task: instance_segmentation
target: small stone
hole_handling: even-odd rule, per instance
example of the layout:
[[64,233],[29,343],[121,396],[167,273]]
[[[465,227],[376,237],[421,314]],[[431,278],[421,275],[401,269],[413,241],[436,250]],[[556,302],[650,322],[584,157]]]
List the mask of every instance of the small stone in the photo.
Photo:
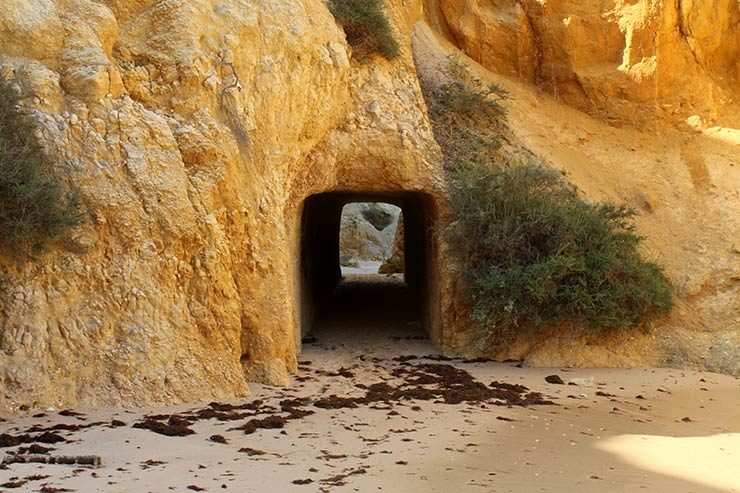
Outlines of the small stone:
[[557,375],[550,375],[545,377],[545,381],[548,383],[553,384],[557,384],[561,385],[565,383],[561,377]]
[[590,387],[594,385],[594,376],[588,376],[590,377],[574,378],[567,380],[568,385],[570,385]]
[[228,443],[225,437],[221,435],[216,434],[211,436],[210,436],[209,440],[216,443],[226,444]]

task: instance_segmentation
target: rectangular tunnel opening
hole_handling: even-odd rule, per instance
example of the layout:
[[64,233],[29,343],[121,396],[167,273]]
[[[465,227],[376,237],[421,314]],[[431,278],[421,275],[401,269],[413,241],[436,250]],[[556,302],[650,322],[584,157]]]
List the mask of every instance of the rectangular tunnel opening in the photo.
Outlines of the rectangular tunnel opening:
[[363,339],[426,338],[430,331],[430,302],[434,287],[430,285],[430,267],[432,200],[426,194],[406,192],[398,193],[332,193],[312,195],[305,201],[302,218],[301,258],[301,334],[304,341],[317,340],[321,341]]

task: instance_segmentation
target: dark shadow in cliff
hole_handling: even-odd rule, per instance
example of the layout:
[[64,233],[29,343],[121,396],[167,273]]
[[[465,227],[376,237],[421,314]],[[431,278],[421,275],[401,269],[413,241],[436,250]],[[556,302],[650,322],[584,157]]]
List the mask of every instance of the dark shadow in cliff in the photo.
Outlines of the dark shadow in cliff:
[[[334,331],[352,332],[359,335],[387,331],[389,336],[422,336],[426,333],[429,321],[429,298],[436,287],[429,284],[431,231],[431,198],[421,193],[402,192],[398,193],[327,193],[311,196],[305,201],[302,219],[301,260],[301,330],[303,336]],[[343,280],[341,273],[339,240],[342,207],[352,202],[383,202],[399,206],[404,217],[405,274],[401,275],[385,275],[351,276]]]
[[357,275],[342,280],[332,293],[318,309],[309,335],[324,343],[331,343],[335,340],[347,341],[370,342],[388,338],[427,338],[422,324],[423,316],[423,300],[419,291],[410,288],[403,280],[402,276]]

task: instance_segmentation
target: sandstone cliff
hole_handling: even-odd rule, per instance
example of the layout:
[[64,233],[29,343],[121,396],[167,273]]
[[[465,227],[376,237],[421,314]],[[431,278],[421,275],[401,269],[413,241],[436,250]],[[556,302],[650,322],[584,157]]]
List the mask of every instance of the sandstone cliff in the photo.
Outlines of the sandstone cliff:
[[[445,54],[460,48],[498,75],[479,67],[481,76],[495,78],[512,91],[511,126],[519,141],[563,171],[591,198],[627,201],[643,209],[639,227],[678,285],[681,304],[675,317],[657,334],[599,342],[559,338],[527,344],[513,352],[532,363],[600,365],[674,364],[702,366],[718,340],[732,342],[740,330],[740,191],[736,97],[739,82],[737,2],[686,0],[668,6],[651,0],[602,2],[434,0],[389,1],[389,13],[403,49],[398,61],[355,62],[341,30],[321,0],[51,0],[7,0],[0,11],[0,73],[24,91],[61,181],[78,185],[89,216],[66,242],[23,264],[0,255],[4,285],[0,293],[0,411],[21,406],[139,404],[225,397],[248,393],[247,379],[284,385],[296,365],[301,329],[301,213],[305,198],[326,191],[422,192],[431,199],[430,214],[440,227],[444,222],[444,179],[412,56],[412,31],[419,71],[431,71]],[[466,351],[465,310],[458,300],[459,283],[445,260],[444,245],[436,236],[430,252],[432,338],[450,355]],[[692,125],[647,131],[614,128],[603,122],[643,123],[669,115]],[[425,6],[429,24],[420,21]]]
[[310,194],[340,188],[441,190],[442,178],[434,163],[435,145],[426,118],[408,44],[409,27],[421,12],[419,4],[404,2],[390,12],[405,41],[401,60],[360,65],[353,62],[342,31],[321,0],[243,2],[198,0],[125,1],[59,0],[48,2],[12,0],[0,11],[0,65],[3,76],[20,86],[42,127],[42,138],[56,162],[60,179],[77,184],[90,216],[69,242],[28,263],[0,260],[7,281],[0,307],[0,407],[164,402],[231,396],[248,392],[246,378],[281,384],[295,367],[300,328],[298,253],[301,203]]
[[736,0],[682,0],[675,2],[652,0],[627,1],[507,0],[427,0],[427,10],[431,24],[448,37],[464,52],[490,70],[537,85],[565,103],[615,123],[650,123],[656,116],[683,118],[696,115],[710,122],[729,117],[737,125],[740,81],[740,6]]
[[[543,93],[536,85],[522,83],[518,76],[492,72],[468,59],[467,63],[484,83],[495,82],[510,92],[511,99],[506,103],[510,133],[508,145],[532,153],[562,172],[590,200],[624,203],[638,210],[637,224],[639,232],[645,236],[645,253],[665,266],[668,275],[676,287],[677,305],[670,317],[647,332],[616,334],[606,338],[570,333],[538,338],[524,337],[519,344],[502,353],[500,357],[522,358],[529,364],[548,366],[635,366],[660,365],[700,368],[740,375],[740,252],[736,238],[740,237],[740,133],[731,123],[739,116],[731,107],[712,125],[698,117],[683,122],[654,113],[649,125],[614,127],[611,120],[592,117]],[[458,53],[457,46],[430,25],[420,23],[416,26],[414,42],[418,73],[422,79],[434,81],[449,54]],[[701,93],[685,91],[686,97],[702,97]]]

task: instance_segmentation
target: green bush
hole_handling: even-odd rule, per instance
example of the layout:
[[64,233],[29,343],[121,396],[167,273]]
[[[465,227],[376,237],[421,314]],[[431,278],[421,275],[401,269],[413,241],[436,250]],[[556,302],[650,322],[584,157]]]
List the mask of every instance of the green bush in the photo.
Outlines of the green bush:
[[422,91],[426,100],[435,137],[443,152],[452,209],[452,224],[444,231],[466,283],[473,318],[480,330],[480,346],[501,344],[511,341],[520,331],[576,324],[599,330],[611,330],[644,325],[668,312],[672,306],[672,287],[659,266],[643,259],[637,250],[641,241],[632,223],[633,211],[625,207],[607,204],[593,205],[581,199],[560,174],[537,164],[538,160],[512,136],[507,126],[504,102],[510,96],[498,85],[484,85],[454,56],[449,58],[436,77],[421,78]]
[[506,90],[495,84],[485,85],[471,73],[458,57],[450,56],[442,70],[443,82],[439,84],[430,84],[422,79],[422,88],[429,110],[435,138],[444,152],[445,166],[449,169],[453,169],[460,163],[498,163],[501,157],[499,150],[504,142],[504,137],[506,110],[502,102],[510,98]]
[[334,16],[343,26],[348,42],[353,48],[355,55],[361,60],[365,59],[371,54],[376,52],[388,59],[396,58],[400,52],[400,47],[393,34],[393,30],[384,10],[385,5],[383,0],[329,0],[328,6]]
[[0,247],[16,251],[29,249],[38,250],[72,226],[79,222],[80,218],[76,196],[66,196],[53,177],[50,164],[35,137],[35,121],[19,107],[20,97],[7,83],[0,80]]
[[607,204],[592,205],[579,198],[558,172],[533,164],[507,166],[497,169],[474,163],[465,163],[451,173],[450,188],[454,221],[446,234],[463,267],[473,305],[473,317],[492,338],[518,327],[539,327],[579,321],[594,329],[619,329],[645,324],[669,311],[672,306],[672,287],[659,266],[642,258],[638,252],[640,240],[631,221],[634,212],[626,207]]

